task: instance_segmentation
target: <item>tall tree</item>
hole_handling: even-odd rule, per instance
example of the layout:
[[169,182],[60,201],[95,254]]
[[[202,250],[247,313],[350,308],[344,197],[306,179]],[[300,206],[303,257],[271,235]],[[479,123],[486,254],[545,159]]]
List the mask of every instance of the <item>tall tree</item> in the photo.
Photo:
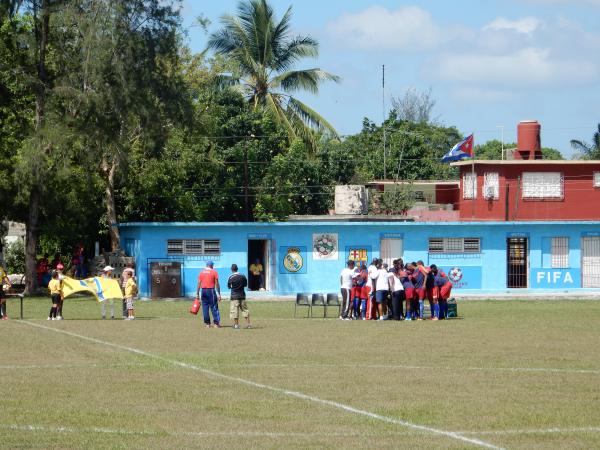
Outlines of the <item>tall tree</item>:
[[270,112],[274,118],[284,126],[291,140],[299,137],[314,147],[316,140],[314,131],[328,132],[337,137],[334,127],[316,111],[291,95],[298,91],[307,91],[314,94],[318,93],[320,83],[326,80],[339,81],[339,77],[317,68],[293,70],[294,65],[305,57],[318,57],[318,44],[316,40],[308,36],[291,37],[292,7],[288,8],[281,20],[277,21],[272,6],[265,0],[250,0],[239,2],[236,16],[226,15],[222,18],[223,28],[209,36],[208,47],[218,54],[226,55],[235,65],[233,76],[226,76],[226,81],[240,89],[254,108],[262,107]]
[[24,2],[23,6],[32,24],[30,30],[28,48],[30,52],[28,60],[24,61],[21,67],[13,68],[22,74],[28,81],[28,86],[35,98],[35,104],[34,123],[32,135],[22,146],[19,151],[16,176],[27,205],[25,262],[26,270],[26,292],[31,293],[35,290],[36,270],[36,253],[39,235],[40,222],[45,194],[44,186],[49,174],[49,162],[52,158],[53,148],[51,138],[47,135],[48,127],[46,120],[47,112],[46,107],[48,95],[52,88],[53,75],[48,67],[48,52],[53,43],[55,36],[51,28],[51,20],[58,14],[63,2],[59,0],[31,0]]
[[75,67],[60,80],[64,112],[72,128],[84,143],[89,165],[96,165],[104,182],[106,217],[112,251],[119,248],[118,218],[116,190],[126,177],[130,155],[136,152],[158,153],[164,145],[174,122],[183,122],[185,118],[186,90],[182,82],[179,61],[180,44],[178,34],[180,18],[173,2],[157,0],[81,0],[72,3],[69,16],[64,20],[70,20],[77,31],[68,47],[63,52],[64,65],[75,60]]
[[592,139],[592,145],[584,141],[575,139],[570,141],[572,147],[582,153],[585,159],[600,159],[600,122],[597,127],[597,131],[593,134]]

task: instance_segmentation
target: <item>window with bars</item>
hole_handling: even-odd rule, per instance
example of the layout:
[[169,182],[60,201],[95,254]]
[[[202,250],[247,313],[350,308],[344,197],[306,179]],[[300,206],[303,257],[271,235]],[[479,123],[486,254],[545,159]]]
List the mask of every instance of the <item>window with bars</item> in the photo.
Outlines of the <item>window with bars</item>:
[[460,253],[480,253],[481,251],[480,238],[429,238],[429,253],[438,253],[436,254],[449,253],[453,254]]
[[569,237],[553,237],[551,241],[551,268],[569,268]]
[[196,239],[173,239],[167,241],[167,254],[170,256],[182,255],[201,256],[205,255],[208,256],[216,256],[221,254],[220,245],[220,240]]
[[487,200],[495,200],[499,199],[499,176],[497,172],[488,172],[484,174],[483,197]]
[[523,172],[522,183],[522,195],[524,199],[541,199],[545,198],[550,199],[563,199],[563,177],[561,172]]
[[600,188],[600,172],[594,172],[593,175],[593,187],[596,188]]
[[477,174],[470,172],[465,172],[463,175],[463,199],[473,199],[477,198]]

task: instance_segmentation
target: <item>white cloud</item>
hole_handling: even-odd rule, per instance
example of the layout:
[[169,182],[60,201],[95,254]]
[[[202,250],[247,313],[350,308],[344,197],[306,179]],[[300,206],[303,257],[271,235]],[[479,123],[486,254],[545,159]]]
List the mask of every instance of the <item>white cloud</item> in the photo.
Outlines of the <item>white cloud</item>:
[[579,86],[596,82],[600,77],[600,61],[589,56],[600,53],[600,34],[596,31],[586,31],[577,23],[558,17],[554,19],[542,19],[530,16],[520,17],[496,17],[480,27],[468,27],[461,24],[447,25],[437,21],[427,10],[416,6],[402,6],[393,10],[378,6],[372,6],[357,12],[344,13],[327,25],[326,31],[336,46],[344,46],[351,49],[356,58],[365,60],[379,51],[385,52],[386,58],[403,57],[403,53],[415,53],[417,57],[414,62],[421,65],[421,79],[427,82],[446,82],[459,97],[484,98],[490,101],[507,99],[507,93],[521,92],[525,89],[536,90],[567,86]]
[[532,17],[527,17],[512,21],[503,17],[499,17],[483,27],[483,31],[490,30],[498,31],[507,30],[515,31],[518,33],[526,34],[530,35],[540,27],[542,23],[539,19]]
[[598,76],[598,66],[592,63],[582,60],[557,59],[552,57],[551,51],[546,48],[528,47],[510,54],[496,55],[469,53],[444,54],[430,61],[430,73],[435,74],[436,78],[459,83],[473,83],[485,85],[514,86],[518,87],[559,86],[564,83],[575,84],[580,84],[592,81]]
[[429,12],[415,6],[405,6],[392,11],[380,6],[373,6],[356,13],[344,13],[336,20],[328,24],[327,31],[338,43],[355,48],[368,49],[390,49],[415,51],[432,48],[439,44],[442,37],[442,32],[431,16]]

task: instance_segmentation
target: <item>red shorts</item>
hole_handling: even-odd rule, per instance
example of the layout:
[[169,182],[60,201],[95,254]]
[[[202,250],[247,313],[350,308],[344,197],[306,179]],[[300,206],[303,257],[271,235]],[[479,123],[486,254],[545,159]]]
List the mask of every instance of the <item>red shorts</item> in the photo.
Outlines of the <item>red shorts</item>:
[[366,300],[369,298],[370,288],[370,287],[365,285],[365,286],[362,287],[361,290],[360,296],[361,300]]
[[447,300],[450,296],[450,295],[452,288],[452,282],[448,282],[445,284],[440,288],[439,287],[440,293],[439,298],[443,300]]
[[360,298],[362,288],[358,286],[353,286],[351,290],[351,300],[353,300],[357,298]]
[[426,289],[424,288],[415,288],[415,295],[418,299],[420,301],[424,300],[426,297]]
[[411,288],[405,288],[405,295],[406,301],[410,301],[413,300],[414,294],[414,288],[410,287]]
[[437,299],[437,288],[433,287],[431,288],[426,288],[426,298],[430,301],[434,301],[432,300]]

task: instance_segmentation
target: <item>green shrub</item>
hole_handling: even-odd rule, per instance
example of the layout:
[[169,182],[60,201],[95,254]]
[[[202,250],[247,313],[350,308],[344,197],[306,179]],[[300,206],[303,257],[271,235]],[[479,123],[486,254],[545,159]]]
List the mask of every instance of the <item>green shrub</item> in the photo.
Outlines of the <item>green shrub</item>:
[[11,243],[6,246],[5,257],[7,272],[13,274],[21,274],[25,273],[25,250],[23,241],[19,239]]

